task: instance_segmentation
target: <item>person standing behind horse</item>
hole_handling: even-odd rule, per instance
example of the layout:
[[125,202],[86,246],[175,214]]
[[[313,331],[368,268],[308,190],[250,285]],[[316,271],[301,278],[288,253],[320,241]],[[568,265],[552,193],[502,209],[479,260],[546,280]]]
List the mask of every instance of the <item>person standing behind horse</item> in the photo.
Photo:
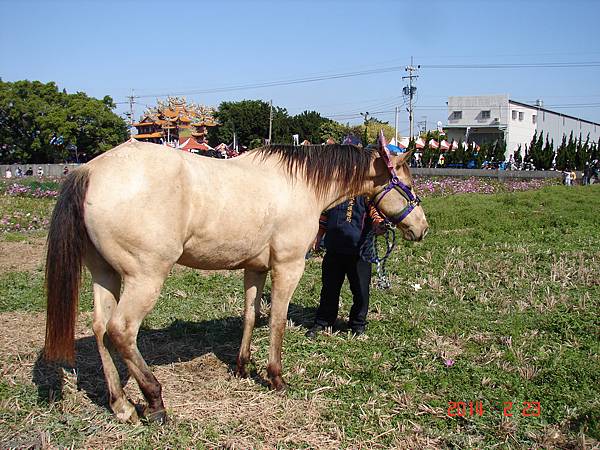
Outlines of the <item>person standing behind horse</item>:
[[306,337],[313,338],[327,327],[333,327],[338,316],[340,292],[345,278],[348,278],[353,297],[353,304],[350,311],[349,327],[356,336],[364,333],[367,323],[366,319],[368,311],[371,276],[371,263],[361,258],[360,250],[367,240],[369,231],[374,227],[377,233],[383,232],[382,220],[373,209],[369,208],[367,199],[363,196],[359,196],[350,199],[326,212],[321,216],[319,232],[315,241],[315,250],[319,245],[324,234],[326,253],[323,259],[322,268],[322,287],[319,306],[317,310],[314,324],[306,333]]

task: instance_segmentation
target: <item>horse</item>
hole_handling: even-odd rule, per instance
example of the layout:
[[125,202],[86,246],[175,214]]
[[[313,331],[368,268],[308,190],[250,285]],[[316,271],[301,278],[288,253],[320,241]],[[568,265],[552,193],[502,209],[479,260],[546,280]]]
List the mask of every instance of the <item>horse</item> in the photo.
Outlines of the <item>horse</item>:
[[47,322],[43,357],[52,364],[74,364],[74,329],[77,316],[80,281],[84,265],[89,269],[93,285],[93,329],[105,376],[111,409],[119,420],[134,423],[139,421],[138,413],[125,394],[110,350],[116,349],[148,402],[141,416],[150,421],[164,422],[167,418],[160,384],[139,352],[137,338],[141,322],[154,307],[166,278],[175,264],[201,269],[244,269],[245,302],[242,338],[235,371],[238,376],[247,376],[246,366],[250,359],[250,342],[267,273],[271,273],[272,286],[267,376],[271,389],[284,390],[286,386],[282,377],[281,352],[289,302],[305,268],[305,256],[316,237],[320,213],[355,195],[367,195],[380,214],[400,228],[405,239],[419,241],[425,236],[428,226],[419,198],[414,194],[408,165],[410,154],[399,156],[388,153],[382,133],[378,147],[366,148],[349,145],[299,146],[265,146],[228,160],[205,158],[156,144],[129,140],[71,172],[64,182],[52,215],[47,242],[46,271]]

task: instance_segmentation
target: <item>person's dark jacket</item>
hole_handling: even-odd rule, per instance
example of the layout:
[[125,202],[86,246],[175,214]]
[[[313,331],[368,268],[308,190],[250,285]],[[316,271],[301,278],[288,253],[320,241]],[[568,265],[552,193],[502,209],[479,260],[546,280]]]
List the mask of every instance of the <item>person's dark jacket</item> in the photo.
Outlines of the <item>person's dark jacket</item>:
[[329,210],[322,215],[320,223],[322,228],[326,231],[324,242],[327,251],[355,256],[360,254],[360,250],[366,239],[368,233],[372,227],[372,223],[365,197],[359,196],[353,200],[351,199]]

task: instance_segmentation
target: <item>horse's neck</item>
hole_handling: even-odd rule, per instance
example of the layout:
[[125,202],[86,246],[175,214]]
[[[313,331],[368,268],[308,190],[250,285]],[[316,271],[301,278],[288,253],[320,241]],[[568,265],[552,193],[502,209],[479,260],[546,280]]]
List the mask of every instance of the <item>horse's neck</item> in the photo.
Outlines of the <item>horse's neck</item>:
[[[339,182],[331,181],[330,186],[323,196],[318,196],[314,189],[309,186],[305,178],[299,174],[296,182],[301,182],[305,184],[307,191],[311,192],[315,197],[314,201],[321,211],[325,211],[334,207],[342,203],[351,197],[357,195],[367,195],[374,190],[374,179],[367,179],[362,189],[355,193],[351,193],[345,183]],[[263,165],[266,170],[271,171],[278,172],[283,179],[289,180],[290,177],[286,170],[279,162],[276,158],[269,158],[262,160],[254,154],[249,153],[240,156],[234,159],[240,164],[245,167],[244,172],[251,172],[252,168],[256,168],[257,164]]]
[[358,193],[352,193],[348,191],[347,187],[342,184],[344,183],[338,183],[332,182],[331,187],[328,191],[326,196],[322,199],[317,198],[317,203],[319,203],[322,211],[325,211],[334,207],[354,196],[361,195],[366,195],[370,193],[373,188],[373,182],[369,179]]

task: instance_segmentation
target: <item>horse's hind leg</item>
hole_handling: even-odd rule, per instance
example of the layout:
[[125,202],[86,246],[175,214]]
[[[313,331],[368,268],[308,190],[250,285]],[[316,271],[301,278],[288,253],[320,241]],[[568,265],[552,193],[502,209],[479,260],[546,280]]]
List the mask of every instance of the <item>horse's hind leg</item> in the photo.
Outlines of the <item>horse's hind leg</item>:
[[245,307],[243,331],[243,335],[237,362],[236,374],[241,377],[248,377],[246,366],[250,359],[250,348],[252,333],[257,319],[260,313],[260,302],[267,274],[267,272],[258,272],[247,269],[244,272]]
[[136,380],[148,404],[147,408],[144,414],[149,421],[166,422],[166,414],[162,397],[162,387],[145,362],[137,346],[137,335],[142,321],[154,306],[159,295],[161,287],[166,277],[166,273],[158,275],[144,274],[124,277],[124,289],[117,307],[108,323],[107,330],[111,340],[114,344],[128,368],[130,373]]
[[96,339],[99,353],[101,358],[109,396],[109,403],[112,410],[121,421],[137,422],[139,420],[135,408],[126,397],[122,387],[119,375],[110,352],[112,345],[107,334],[107,324],[116,308],[119,298],[121,283],[120,275],[99,255],[95,249],[91,248],[87,250],[86,263],[92,275],[94,300],[93,329]]

